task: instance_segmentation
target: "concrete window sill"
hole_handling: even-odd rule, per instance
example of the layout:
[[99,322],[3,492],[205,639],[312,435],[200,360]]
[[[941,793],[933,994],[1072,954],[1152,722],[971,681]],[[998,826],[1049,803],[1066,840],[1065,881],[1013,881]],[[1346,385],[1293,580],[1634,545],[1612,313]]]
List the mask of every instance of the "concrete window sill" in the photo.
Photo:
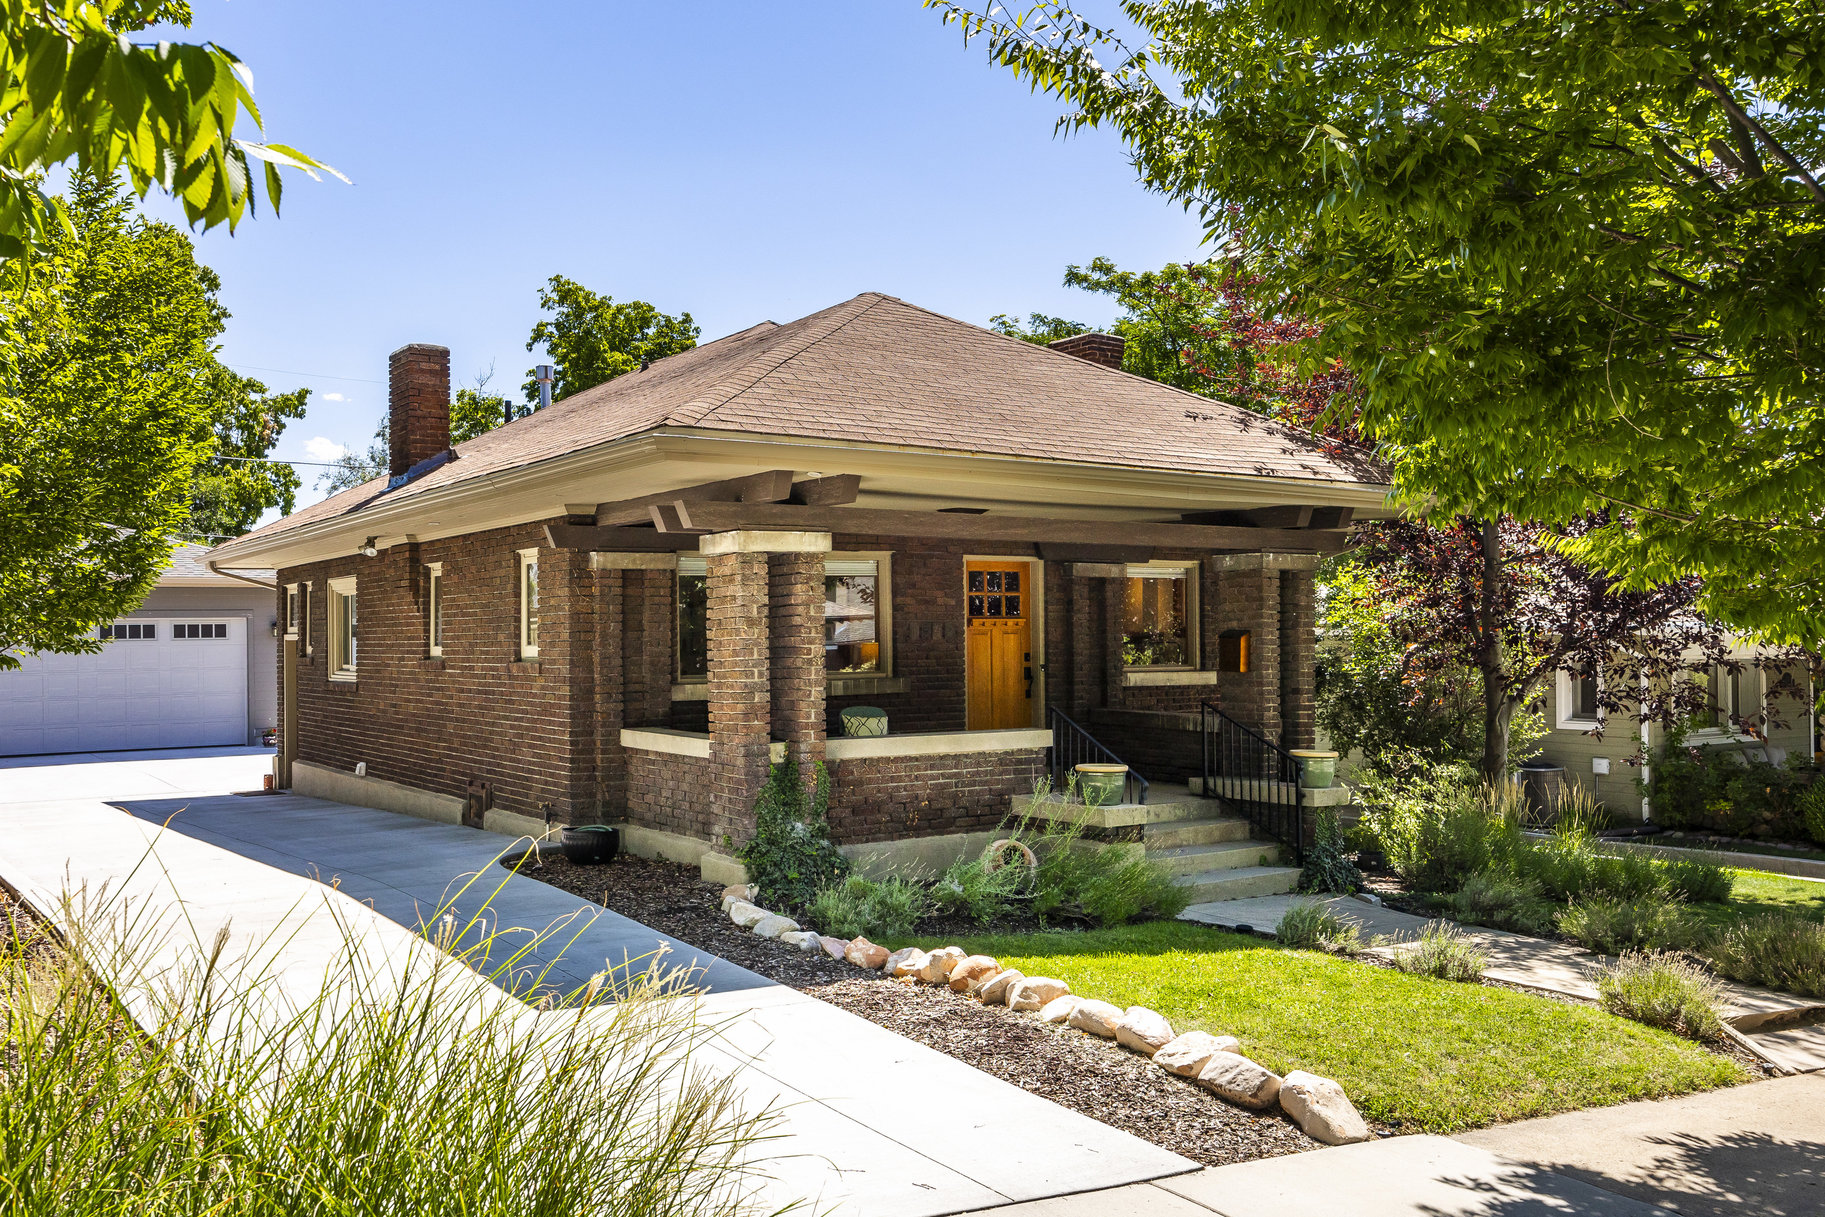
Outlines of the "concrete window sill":
[[359,679],[354,672],[331,672],[327,678],[332,684],[355,685]]
[[1123,685],[1129,687],[1172,686],[1206,686],[1218,684],[1223,673],[1212,670],[1182,669],[1141,669],[1127,669],[1123,674]]

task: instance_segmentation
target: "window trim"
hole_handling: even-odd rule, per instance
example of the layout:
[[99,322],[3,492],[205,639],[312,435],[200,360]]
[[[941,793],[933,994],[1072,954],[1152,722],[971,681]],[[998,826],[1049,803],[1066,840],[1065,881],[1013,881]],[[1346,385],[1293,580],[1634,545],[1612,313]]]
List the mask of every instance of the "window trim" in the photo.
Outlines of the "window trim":
[[[1741,671],[1736,674],[1740,692],[1740,683],[1744,677],[1752,678],[1755,713],[1750,716],[1741,715],[1733,695],[1730,705],[1716,708],[1721,722],[1698,727],[1688,732],[1688,739],[1701,740],[1758,741],[1761,737],[1752,732],[1744,730],[1738,722],[1732,722],[1732,718],[1756,717],[1765,716],[1767,705],[1767,689],[1764,669],[1756,663],[1753,657],[1730,656],[1741,665]],[[1712,664],[1703,672],[1703,679],[1708,693],[1712,680],[1719,676],[1723,664]]]
[[295,641],[299,636],[299,626],[302,603],[298,583],[284,584],[285,628],[283,634],[284,639]]
[[[1607,715],[1599,703],[1594,718],[1585,718],[1578,715],[1572,685],[1573,673],[1562,669],[1555,673],[1555,728],[1563,730],[1582,730],[1605,725]],[[1603,674],[1600,668],[1594,676],[1599,697],[1603,694],[1605,683]]]
[[827,682],[851,682],[891,678],[895,675],[892,622],[892,565],[893,551],[833,551],[824,555],[826,575],[832,562],[874,562],[876,581],[875,628],[879,654],[877,666],[873,671],[844,673],[827,671]]
[[426,655],[431,658],[440,658],[444,655],[441,638],[442,616],[442,562],[425,563],[426,583]]
[[[1201,585],[1202,563],[1194,559],[1168,559],[1126,564],[1123,580],[1163,576],[1133,573],[1139,571],[1177,571],[1186,584],[1186,640],[1187,662],[1179,664],[1153,664],[1133,665],[1123,662],[1123,673],[1178,672],[1198,671],[1202,669],[1201,620]],[[1118,620],[1115,646],[1120,647],[1125,636]]]
[[358,578],[353,576],[328,579],[329,598],[328,609],[329,681],[352,683],[357,682],[358,641]]
[[517,659],[523,661],[539,659],[539,645],[537,641],[537,617],[531,612],[532,606],[527,595],[527,566],[534,567],[534,594],[536,598],[538,587],[539,548],[534,547],[516,551],[516,599],[518,607]]
[[309,657],[314,655],[310,623],[314,585],[313,579],[300,582],[299,628],[297,652],[302,656]]

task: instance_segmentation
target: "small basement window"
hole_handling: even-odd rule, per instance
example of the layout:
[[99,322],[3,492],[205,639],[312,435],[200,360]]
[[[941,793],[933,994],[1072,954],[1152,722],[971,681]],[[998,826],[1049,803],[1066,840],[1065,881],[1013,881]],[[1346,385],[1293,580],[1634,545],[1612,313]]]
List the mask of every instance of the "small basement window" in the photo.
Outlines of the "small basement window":
[[1125,667],[1195,668],[1198,663],[1197,639],[1195,627],[1197,604],[1197,564],[1151,563],[1128,566],[1122,594],[1122,654]]
[[329,679],[339,681],[354,681],[356,677],[358,646],[357,577],[334,578],[329,581],[329,644],[330,648]]

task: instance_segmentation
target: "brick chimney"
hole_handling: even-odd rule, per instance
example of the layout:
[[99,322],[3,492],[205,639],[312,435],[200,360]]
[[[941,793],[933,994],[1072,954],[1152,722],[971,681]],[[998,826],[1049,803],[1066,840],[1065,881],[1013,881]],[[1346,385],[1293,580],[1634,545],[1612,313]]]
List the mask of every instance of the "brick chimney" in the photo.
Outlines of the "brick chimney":
[[447,347],[427,344],[410,344],[393,351],[389,360],[390,473],[395,476],[450,447],[450,402],[449,351]]
[[1086,361],[1117,370],[1122,370],[1126,340],[1119,336],[1098,332],[1086,332],[1048,343],[1050,348]]

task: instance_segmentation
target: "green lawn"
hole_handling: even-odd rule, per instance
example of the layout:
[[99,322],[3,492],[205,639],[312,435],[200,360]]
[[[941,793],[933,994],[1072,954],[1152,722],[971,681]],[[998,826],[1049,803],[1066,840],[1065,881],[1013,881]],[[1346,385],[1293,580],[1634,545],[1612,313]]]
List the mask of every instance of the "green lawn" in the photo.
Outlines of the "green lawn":
[[966,938],[956,944],[1033,975],[1057,976],[1082,995],[1154,1008],[1181,1031],[1195,1029],[1236,1035],[1248,1055],[1278,1072],[1302,1068],[1337,1079],[1366,1116],[1416,1130],[1447,1132],[1592,1106],[1684,1093],[1747,1080],[1740,1067],[1685,1040],[1593,1009],[1496,988],[1436,981],[1179,922],[1158,922],[1117,929]]
[[1825,882],[1812,881],[1764,871],[1732,869],[1734,884],[1730,900],[1723,904],[1692,904],[1690,909],[1705,925],[1720,926],[1746,916],[1777,912],[1799,913],[1815,920],[1825,920]]

